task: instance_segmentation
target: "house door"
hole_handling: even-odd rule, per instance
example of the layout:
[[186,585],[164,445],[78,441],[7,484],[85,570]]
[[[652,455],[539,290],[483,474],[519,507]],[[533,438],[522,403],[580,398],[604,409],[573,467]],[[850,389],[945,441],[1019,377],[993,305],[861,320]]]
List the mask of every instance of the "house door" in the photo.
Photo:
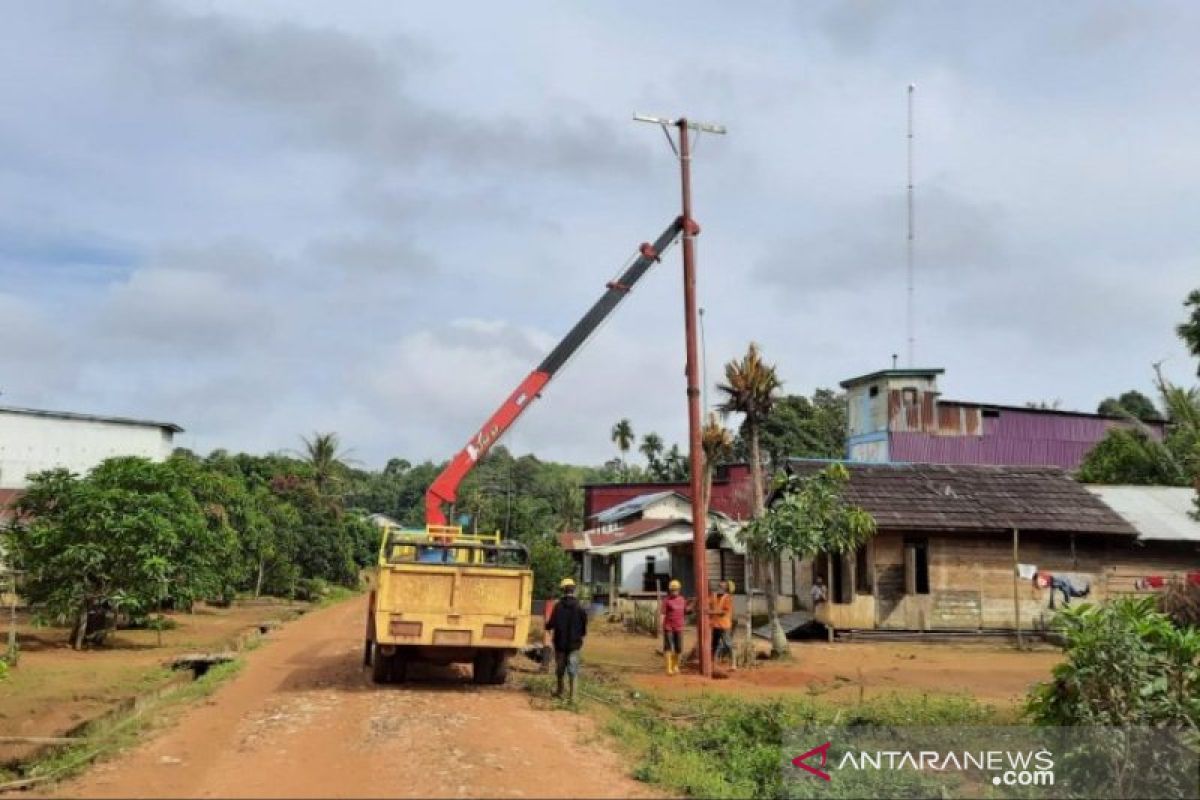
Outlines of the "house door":
[[876,627],[884,629],[923,630],[930,626],[930,550],[928,538],[922,537],[879,536],[875,542],[875,570],[878,593],[876,604]]

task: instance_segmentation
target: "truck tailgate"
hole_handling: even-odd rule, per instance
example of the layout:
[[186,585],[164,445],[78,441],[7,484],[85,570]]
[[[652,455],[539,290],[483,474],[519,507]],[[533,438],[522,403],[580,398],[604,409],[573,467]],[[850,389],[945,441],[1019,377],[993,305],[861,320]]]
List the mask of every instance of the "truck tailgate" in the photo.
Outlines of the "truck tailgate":
[[500,570],[492,568],[450,568],[435,566],[406,565],[390,568],[388,577],[382,583],[387,595],[378,599],[378,610],[400,610],[419,613],[426,612],[509,615],[527,611],[522,600],[527,596],[529,575],[519,570]]

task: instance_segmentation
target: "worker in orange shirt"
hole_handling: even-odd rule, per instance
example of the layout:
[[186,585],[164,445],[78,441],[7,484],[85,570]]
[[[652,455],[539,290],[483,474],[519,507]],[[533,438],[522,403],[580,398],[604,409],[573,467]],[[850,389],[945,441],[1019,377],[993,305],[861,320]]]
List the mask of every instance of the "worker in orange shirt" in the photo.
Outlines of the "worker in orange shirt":
[[721,657],[722,653],[727,654],[730,660],[731,670],[736,670],[736,660],[734,656],[732,637],[733,615],[733,598],[734,584],[732,580],[718,582],[715,593],[709,597],[709,606],[708,610],[711,628],[711,644],[714,663]]

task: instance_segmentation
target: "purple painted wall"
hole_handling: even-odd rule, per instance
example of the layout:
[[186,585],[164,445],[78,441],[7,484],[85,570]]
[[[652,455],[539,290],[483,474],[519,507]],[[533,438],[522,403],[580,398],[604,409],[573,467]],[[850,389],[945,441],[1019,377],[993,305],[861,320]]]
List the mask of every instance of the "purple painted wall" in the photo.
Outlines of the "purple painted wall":
[[[917,432],[891,431],[890,436],[889,457],[891,461],[951,464],[1033,465],[1057,466],[1067,469],[1077,468],[1089,450],[1102,439],[1110,428],[1123,426],[1122,422],[1109,419],[1013,409],[1000,409],[999,416],[983,418],[983,436],[951,436]],[[1161,436],[1161,426],[1152,426],[1156,433]]]

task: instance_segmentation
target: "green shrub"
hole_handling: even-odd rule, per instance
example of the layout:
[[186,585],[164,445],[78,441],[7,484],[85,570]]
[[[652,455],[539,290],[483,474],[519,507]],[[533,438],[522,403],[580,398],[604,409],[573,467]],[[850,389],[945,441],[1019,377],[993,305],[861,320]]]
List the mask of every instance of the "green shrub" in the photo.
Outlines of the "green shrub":
[[[687,796],[773,798],[808,789],[804,786],[783,785],[784,741],[790,731],[805,725],[973,725],[988,723],[994,711],[966,697],[877,697],[850,709],[827,708],[804,698],[748,700],[726,695],[709,695],[678,699],[633,698],[622,703],[610,729],[624,742],[641,753],[635,777]],[[930,785],[915,775],[910,783],[896,784],[890,774],[886,795],[928,797]],[[813,789],[823,796],[860,796],[873,790],[867,785],[843,781],[832,795],[827,784]]]
[[1064,633],[1066,660],[1054,668],[1052,681],[1035,686],[1026,708],[1033,721],[1047,725],[1109,725],[1113,726],[1179,724],[1195,729],[1200,723],[1200,629],[1175,625],[1170,617],[1157,609],[1153,598],[1123,598],[1100,605],[1083,604],[1063,610],[1054,620]]
[[[1170,582],[1161,596],[1160,606],[1163,612],[1170,616],[1177,626],[1189,626],[1195,628],[1200,628],[1200,585],[1176,579]],[[1200,504],[1200,494],[1196,499]]]
[[296,582],[294,598],[306,602],[315,602],[319,601],[330,592],[329,582],[321,578],[302,578]]
[[178,628],[178,622],[172,618],[156,614],[140,614],[130,616],[121,622],[120,628],[128,630],[173,630]]
[[657,609],[651,604],[634,602],[633,611],[630,621],[633,632],[648,634],[652,636],[657,634]]

